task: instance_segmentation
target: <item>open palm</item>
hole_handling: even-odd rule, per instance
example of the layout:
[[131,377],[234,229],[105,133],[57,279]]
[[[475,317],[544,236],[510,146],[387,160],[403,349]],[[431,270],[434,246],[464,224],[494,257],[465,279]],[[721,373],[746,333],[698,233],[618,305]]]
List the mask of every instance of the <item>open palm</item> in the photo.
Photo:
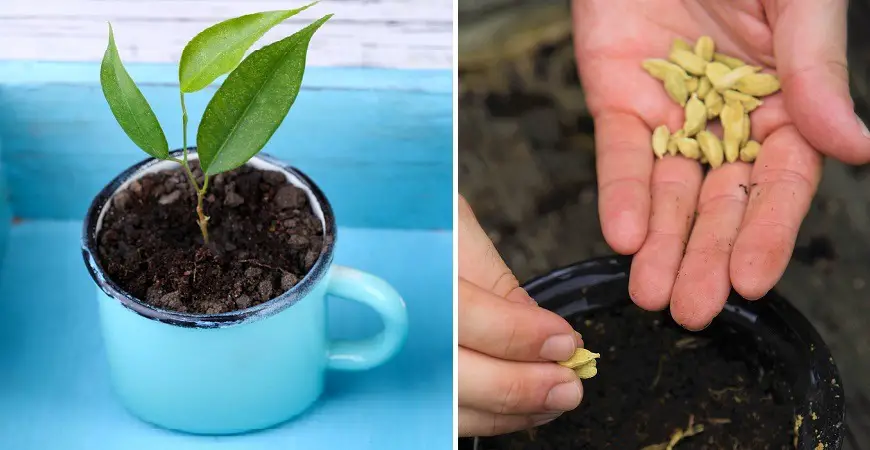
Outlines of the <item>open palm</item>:
[[[605,239],[618,253],[635,254],[629,288],[633,301],[645,309],[663,309],[669,305],[675,319],[689,329],[702,329],[721,311],[731,287],[748,299],[759,299],[780,279],[790,258],[800,225],[808,210],[819,181],[824,154],[850,162],[865,162],[870,154],[868,134],[853,112],[845,67],[845,0],[732,0],[574,0],[575,41],[580,75],[595,122],[600,215]],[[654,158],[650,145],[652,129],[664,123],[672,130],[682,127],[683,111],[666,94],[660,81],[652,78],[640,67],[643,59],[666,57],[673,39],[680,37],[690,42],[702,35],[710,35],[720,51],[776,72],[782,80],[782,92],[764,99],[764,104],[751,114],[752,139],[764,144],[754,165],[739,162],[724,165],[704,175],[698,162],[680,157]]]

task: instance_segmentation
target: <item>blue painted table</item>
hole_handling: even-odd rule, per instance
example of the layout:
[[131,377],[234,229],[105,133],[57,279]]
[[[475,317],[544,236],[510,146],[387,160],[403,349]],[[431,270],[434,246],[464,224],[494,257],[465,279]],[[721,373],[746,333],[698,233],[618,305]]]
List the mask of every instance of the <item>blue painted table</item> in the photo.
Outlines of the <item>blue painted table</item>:
[[[81,218],[94,193],[121,169],[142,158],[116,125],[102,99],[95,64],[0,63],[0,249],[0,443],[0,449],[230,449],[315,448],[395,449],[452,447],[452,123],[451,74],[447,71],[401,71],[365,69],[316,69],[309,72],[296,105],[266,151],[299,166],[319,183],[335,207],[340,232],[335,262],[371,272],[387,280],[404,296],[409,313],[410,333],[404,350],[385,366],[363,373],[329,373],[325,394],[310,412],[279,427],[247,435],[220,437],[192,436],[155,428],[130,416],[112,396],[98,328],[94,285],[83,264],[80,251]],[[173,67],[135,65],[130,70],[168,131],[180,111],[169,98],[177,98]],[[379,326],[376,314],[354,303],[332,298],[329,309],[330,335],[339,338],[355,338],[376,332]],[[197,118],[207,100],[206,95],[190,108]],[[178,137],[167,131],[170,142]]]

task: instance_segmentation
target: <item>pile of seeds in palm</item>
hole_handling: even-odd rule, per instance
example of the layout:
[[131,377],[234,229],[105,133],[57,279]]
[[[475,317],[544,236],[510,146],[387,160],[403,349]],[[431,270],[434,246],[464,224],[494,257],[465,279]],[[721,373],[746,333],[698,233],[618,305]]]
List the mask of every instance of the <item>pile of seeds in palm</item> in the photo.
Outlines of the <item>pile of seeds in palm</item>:
[[[643,67],[650,75],[663,82],[668,96],[685,109],[684,127],[672,133],[665,124],[654,129],[652,137],[653,152],[660,159],[666,154],[678,155],[697,160],[714,168],[721,166],[725,161],[732,162],[739,160],[751,163],[756,159],[761,148],[761,144],[750,139],[750,113],[763,104],[761,97],[772,95],[780,89],[779,79],[773,74],[761,73],[761,67],[748,65],[739,59],[716,52],[712,38],[703,35],[693,46],[678,38],[672,45],[668,59],[648,59],[643,62]],[[708,123],[718,118],[722,126],[722,139],[707,129]]]

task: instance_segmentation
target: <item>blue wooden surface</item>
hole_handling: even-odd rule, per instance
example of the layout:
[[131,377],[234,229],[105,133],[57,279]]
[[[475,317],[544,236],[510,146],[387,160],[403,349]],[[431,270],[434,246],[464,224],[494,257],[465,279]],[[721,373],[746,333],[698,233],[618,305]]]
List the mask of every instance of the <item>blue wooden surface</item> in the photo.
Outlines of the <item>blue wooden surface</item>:
[[[406,70],[343,68],[312,68],[306,72],[302,91],[286,120],[265,150],[303,169],[322,187],[333,204],[339,225],[368,228],[450,229],[452,225],[453,106],[451,70]],[[97,63],[56,63],[0,62],[0,140],[4,145],[2,159],[9,188],[12,210],[16,216],[40,219],[80,219],[94,194],[121,170],[146,156],[130,142],[113,118],[99,88]],[[178,103],[177,68],[173,65],[130,65],[129,70],[152,105],[173,148],[181,147],[180,107]],[[189,135],[194,136],[202,112],[215,87],[211,87],[188,97]]]
[[[97,322],[95,288],[83,265],[79,248],[80,221],[26,221],[11,227],[7,252],[0,276],[0,448],[20,450],[41,449],[91,450],[96,449],[297,449],[322,448],[385,449],[452,448],[452,235],[450,231],[340,229],[336,262],[372,272],[386,279],[404,295],[409,313],[410,333],[405,349],[391,362],[370,372],[329,374],[325,396],[308,414],[274,429],[248,435],[217,438],[185,435],[153,428],[128,415],[111,395]],[[330,323],[333,336],[356,337],[376,331],[375,314],[357,305],[334,299],[330,305]]]
[[[7,245],[9,228],[11,224],[12,213],[9,203],[9,195],[5,178],[5,173],[2,161],[2,156],[0,156],[0,268],[4,262],[3,255],[5,255]],[[3,142],[0,136],[0,155],[2,155]]]

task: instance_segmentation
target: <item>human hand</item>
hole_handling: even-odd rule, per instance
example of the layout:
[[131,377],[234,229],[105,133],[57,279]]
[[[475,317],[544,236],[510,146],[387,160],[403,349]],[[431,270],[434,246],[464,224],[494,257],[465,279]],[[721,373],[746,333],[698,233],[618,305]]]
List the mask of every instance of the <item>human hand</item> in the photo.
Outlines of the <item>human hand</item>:
[[563,318],[538,306],[519,285],[480,226],[465,199],[459,196],[459,247],[458,360],[459,436],[487,436],[530,428],[553,420],[563,412],[577,408],[582,398],[582,385],[575,372],[552,362],[568,360],[583,340]]
[[[704,329],[721,310],[732,287],[746,299],[759,299],[780,279],[790,259],[800,225],[807,212],[821,176],[822,157],[816,150],[849,163],[870,161],[870,134],[853,112],[846,67],[846,0],[693,0],[574,0],[575,43],[580,74],[589,107],[595,122],[600,216],[605,240],[620,254],[634,254],[629,289],[633,302],[646,309],[657,310],[669,307],[675,320],[689,329]],[[698,162],[674,156],[656,160],[651,150],[651,130],[664,123],[672,130],[682,128],[683,110],[668,98],[660,82],[641,69],[643,59],[664,57],[677,36],[691,42],[703,35],[711,36],[720,51],[776,72],[782,81],[782,92],[764,98],[764,104],[751,114],[753,139],[764,144],[754,165],[739,162],[726,164],[703,176]]]

